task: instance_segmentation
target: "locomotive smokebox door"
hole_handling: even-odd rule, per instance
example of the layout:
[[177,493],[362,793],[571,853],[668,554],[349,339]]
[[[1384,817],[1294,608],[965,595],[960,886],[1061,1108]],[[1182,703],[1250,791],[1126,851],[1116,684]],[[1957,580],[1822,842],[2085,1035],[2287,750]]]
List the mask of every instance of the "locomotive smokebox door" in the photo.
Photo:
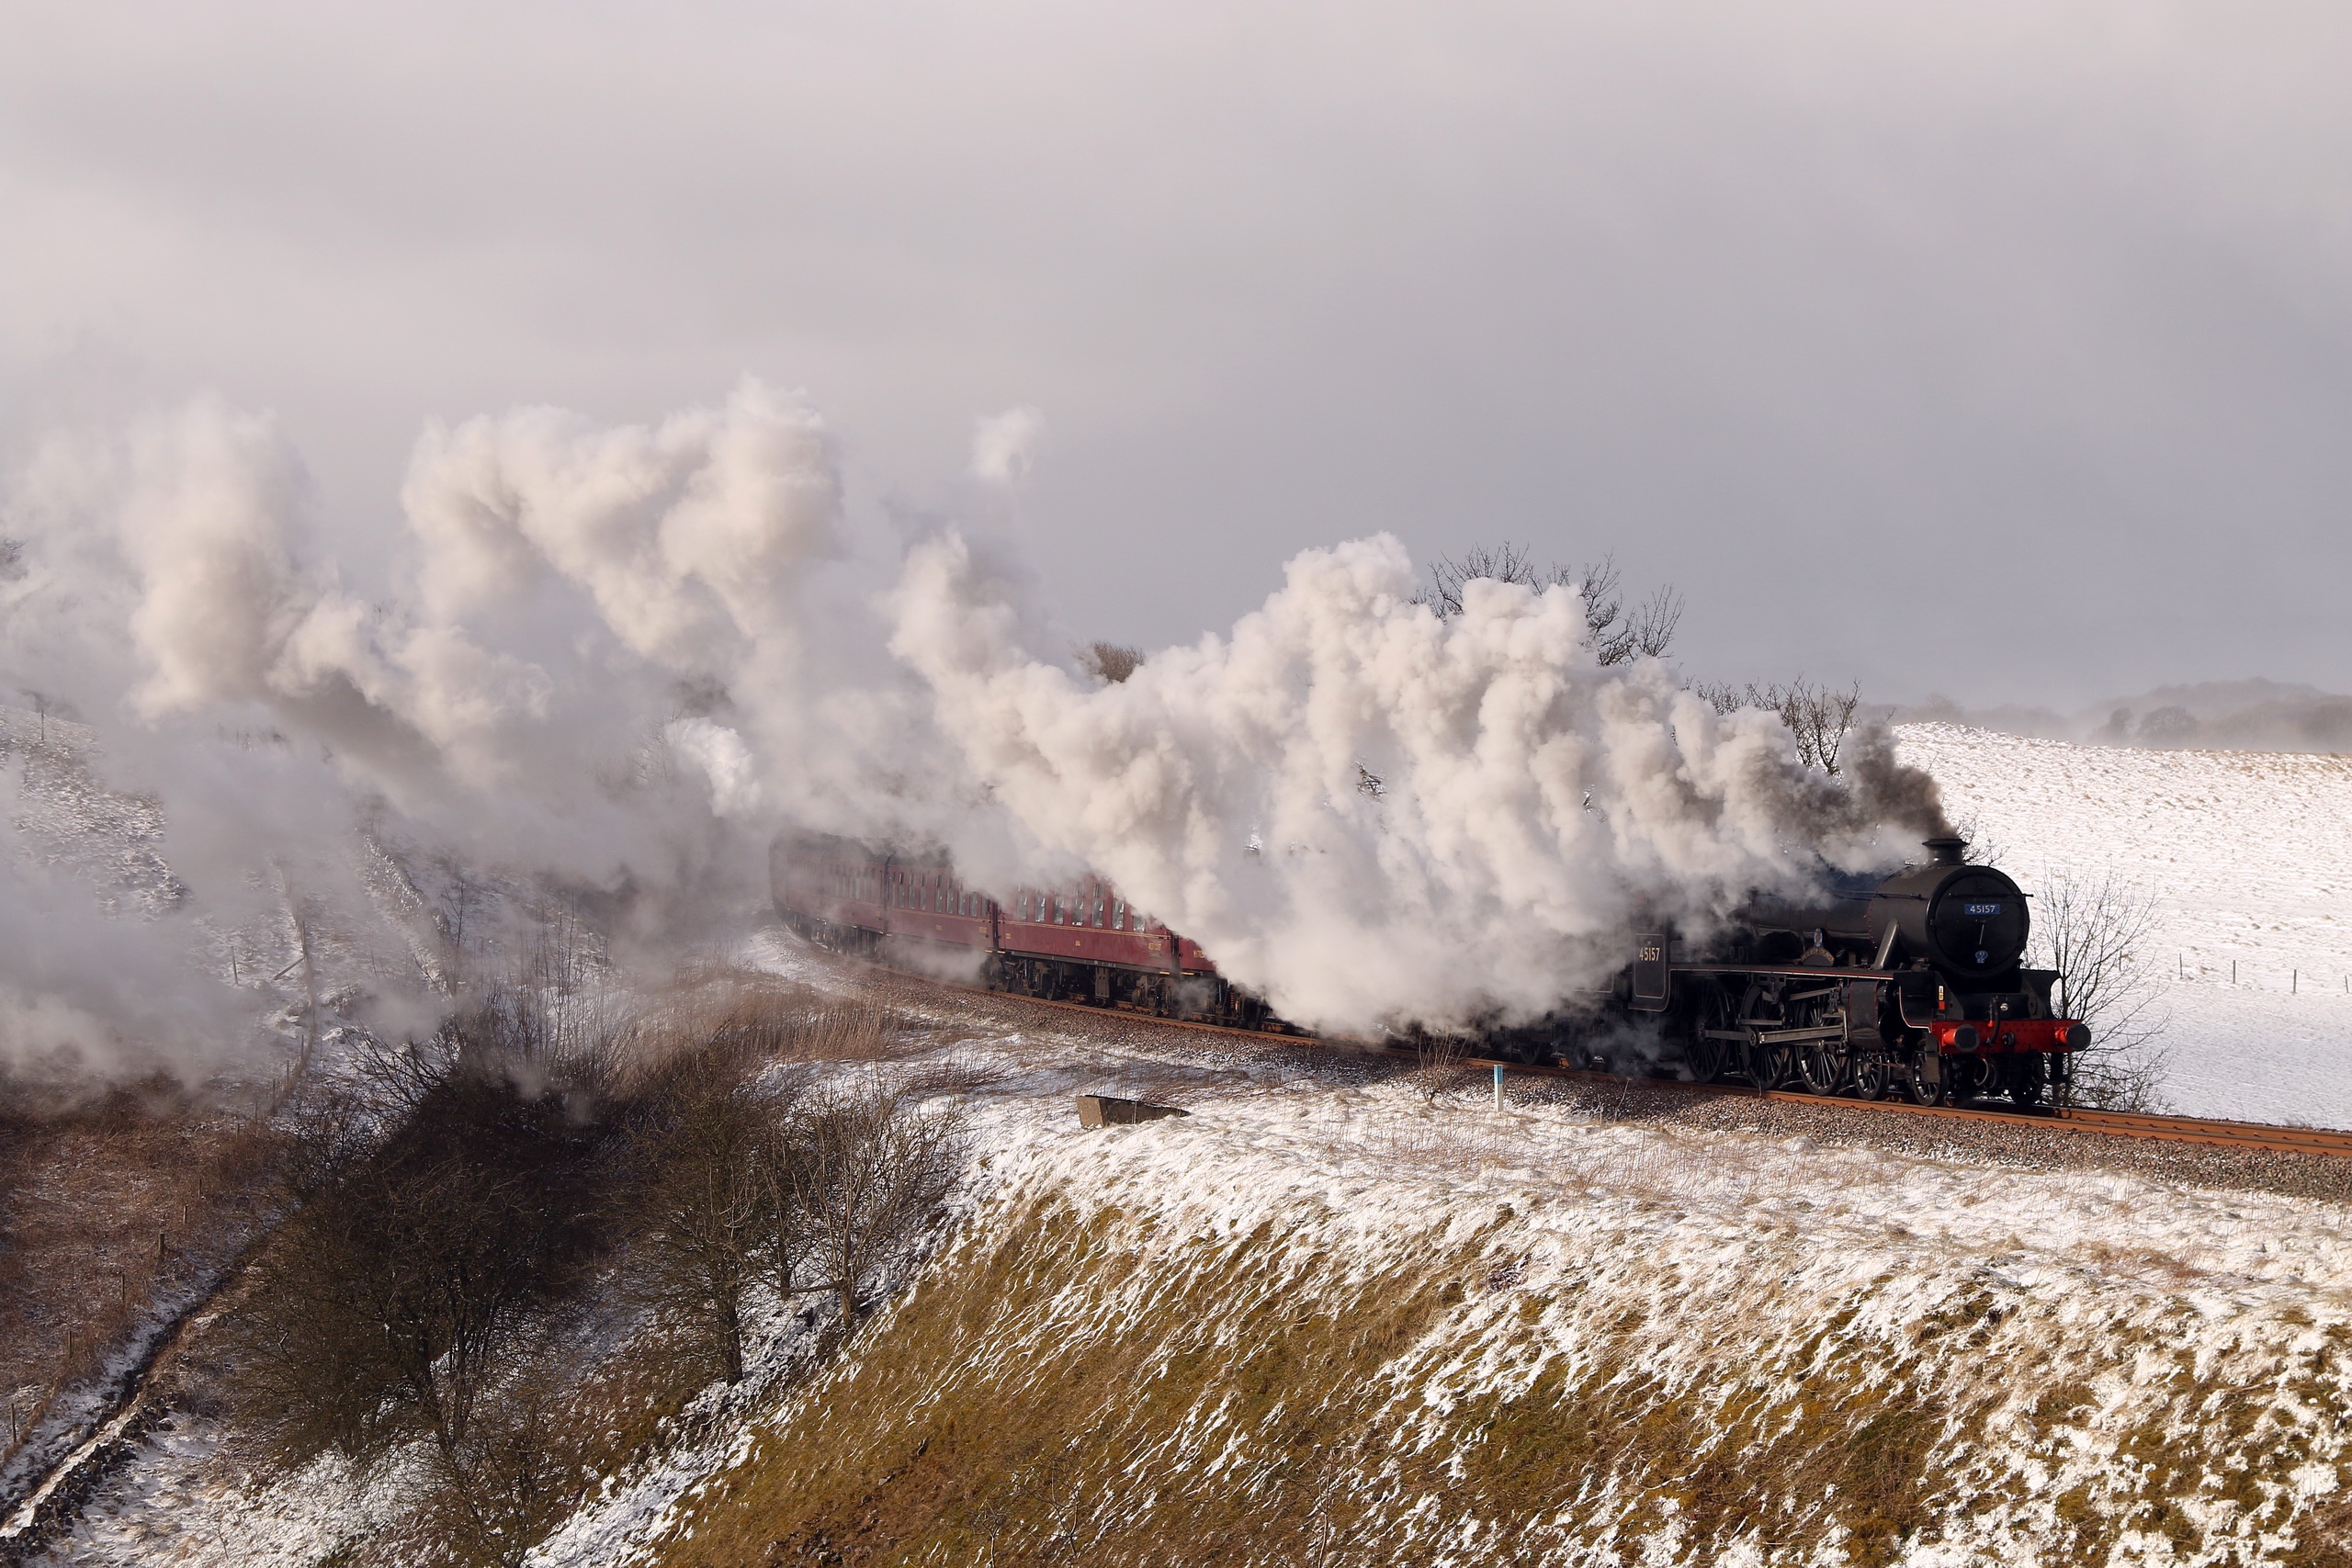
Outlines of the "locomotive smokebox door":
[[1670,984],[1669,941],[1665,933],[1645,933],[1638,937],[1635,960],[1632,965],[1629,1006],[1633,1010],[1663,1011],[1668,1006]]

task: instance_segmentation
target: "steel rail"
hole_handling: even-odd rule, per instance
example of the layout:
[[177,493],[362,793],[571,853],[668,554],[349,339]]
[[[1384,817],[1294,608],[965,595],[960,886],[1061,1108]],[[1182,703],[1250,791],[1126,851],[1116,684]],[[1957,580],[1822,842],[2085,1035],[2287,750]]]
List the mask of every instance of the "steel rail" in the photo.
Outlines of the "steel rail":
[[[1898,1100],[1870,1100],[1737,1084],[1705,1084],[1668,1078],[1636,1077],[1580,1068],[1466,1055],[1459,1059],[1462,1066],[1501,1067],[1510,1073],[1617,1084],[1636,1083],[1677,1092],[1787,1101],[1822,1108],[2056,1129],[2109,1136],[2352,1159],[2352,1132],[2081,1108],[2000,1109],[1971,1105],[1919,1105]],[[1411,1057],[1413,1047],[1346,1037],[1235,1026],[942,981],[870,960],[852,958],[852,962],[940,989],[1077,1012],[1098,1020],[1113,1018],[1267,1043],[1287,1041],[1383,1056]]]

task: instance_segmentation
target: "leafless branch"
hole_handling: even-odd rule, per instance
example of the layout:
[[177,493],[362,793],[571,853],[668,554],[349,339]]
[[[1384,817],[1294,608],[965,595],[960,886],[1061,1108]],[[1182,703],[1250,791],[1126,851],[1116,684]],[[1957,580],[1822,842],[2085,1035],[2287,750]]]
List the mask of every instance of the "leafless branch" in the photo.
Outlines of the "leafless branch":
[[731,1384],[742,1377],[745,1298],[752,1286],[775,1270],[776,1169],[786,1156],[782,1140],[797,1077],[753,1077],[759,1062],[721,1037],[675,1060],[665,1073],[661,1093],[651,1097],[630,1138],[638,1171],[629,1196],[630,1262],[624,1273],[624,1292],[639,1303],[680,1316],[698,1328],[715,1370]]
[[2153,1110],[2159,1108],[2166,1056],[2155,1044],[2168,1021],[2147,963],[2145,951],[2155,922],[2154,897],[2120,880],[2110,869],[2094,878],[2054,868],[2043,876],[2033,911],[2032,931],[2036,965],[2058,972],[2053,1003],[2061,1016],[2079,1020],[2090,1029],[2091,1045],[2074,1059],[2072,1092],[2075,1100],[2106,1109]]
[[1080,662],[1088,673],[1106,684],[1121,683],[1128,679],[1145,660],[1142,650],[1134,647],[1103,641],[1096,641],[1080,650]]
[[855,1319],[861,1285],[917,1241],[960,1176],[967,1140],[961,1115],[952,1111],[925,1111],[875,1082],[861,1084],[836,1084],[818,1092],[793,1120],[778,1177],[779,1257],[797,1259],[816,1274],[813,1280],[786,1279],[786,1289],[831,1291],[836,1295],[844,1325]]
[[1860,701],[1858,683],[1842,691],[1807,682],[1803,676],[1791,682],[1761,684],[1752,682],[1736,688],[1727,683],[1694,682],[1690,689],[1722,714],[1752,707],[1775,713],[1793,737],[1801,760],[1807,765],[1836,775],[1843,745],[1853,728]]
[[1418,597],[1443,617],[1461,614],[1466,583],[1484,579],[1539,589],[1556,586],[1573,589],[1583,602],[1588,641],[1601,666],[1615,666],[1643,656],[1662,657],[1671,644],[1683,612],[1683,600],[1671,587],[1663,587],[1628,612],[1623,600],[1621,571],[1610,555],[1571,569],[1556,565],[1539,569],[1529,548],[1506,540],[1497,547],[1475,547],[1457,558],[1442,556],[1429,567],[1430,581]]
[[1410,1078],[1427,1104],[1434,1105],[1440,1098],[1457,1087],[1464,1064],[1468,1057],[1471,1042],[1467,1036],[1458,1032],[1421,1033],[1415,1038],[1417,1063]]

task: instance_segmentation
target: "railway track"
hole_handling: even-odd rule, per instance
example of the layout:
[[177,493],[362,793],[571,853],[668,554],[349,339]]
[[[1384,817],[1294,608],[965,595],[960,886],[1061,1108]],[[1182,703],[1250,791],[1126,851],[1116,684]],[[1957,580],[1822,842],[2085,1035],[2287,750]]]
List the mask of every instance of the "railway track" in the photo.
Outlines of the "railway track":
[[[1857,1112],[2024,1124],[2098,1135],[2352,1159],[2352,1132],[2080,1108],[2033,1111],[1971,1105],[1921,1106],[1893,1100],[1874,1101],[1733,1084],[1697,1084],[1665,1077],[1636,1080],[1668,1091],[1781,1100]],[[1411,1056],[1410,1049],[1374,1042],[1249,1029],[1023,995],[935,981],[883,965],[872,965],[898,978],[914,980],[945,989],[1080,1013],[1096,1018],[1112,1017],[1262,1042],[1290,1040],[1391,1057]],[[1625,1076],[1566,1066],[1532,1065],[1468,1055],[1464,1066],[1503,1067],[1507,1073],[1536,1077],[1623,1083]]]

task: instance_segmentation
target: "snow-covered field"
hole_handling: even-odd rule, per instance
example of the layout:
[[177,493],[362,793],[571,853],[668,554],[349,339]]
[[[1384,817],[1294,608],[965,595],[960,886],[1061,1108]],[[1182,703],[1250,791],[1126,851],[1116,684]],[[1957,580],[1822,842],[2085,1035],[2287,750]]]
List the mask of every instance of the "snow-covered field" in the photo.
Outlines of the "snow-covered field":
[[2095,877],[2109,870],[2154,895],[2158,919],[2146,968],[2170,1017],[2159,1045],[2167,1053],[2165,1097],[2182,1113],[2352,1127],[2352,758],[2333,755],[2156,750],[2082,746],[1934,724],[1900,728],[1902,756],[1937,777],[1954,819],[1972,823],[2029,893],[2048,867]]

